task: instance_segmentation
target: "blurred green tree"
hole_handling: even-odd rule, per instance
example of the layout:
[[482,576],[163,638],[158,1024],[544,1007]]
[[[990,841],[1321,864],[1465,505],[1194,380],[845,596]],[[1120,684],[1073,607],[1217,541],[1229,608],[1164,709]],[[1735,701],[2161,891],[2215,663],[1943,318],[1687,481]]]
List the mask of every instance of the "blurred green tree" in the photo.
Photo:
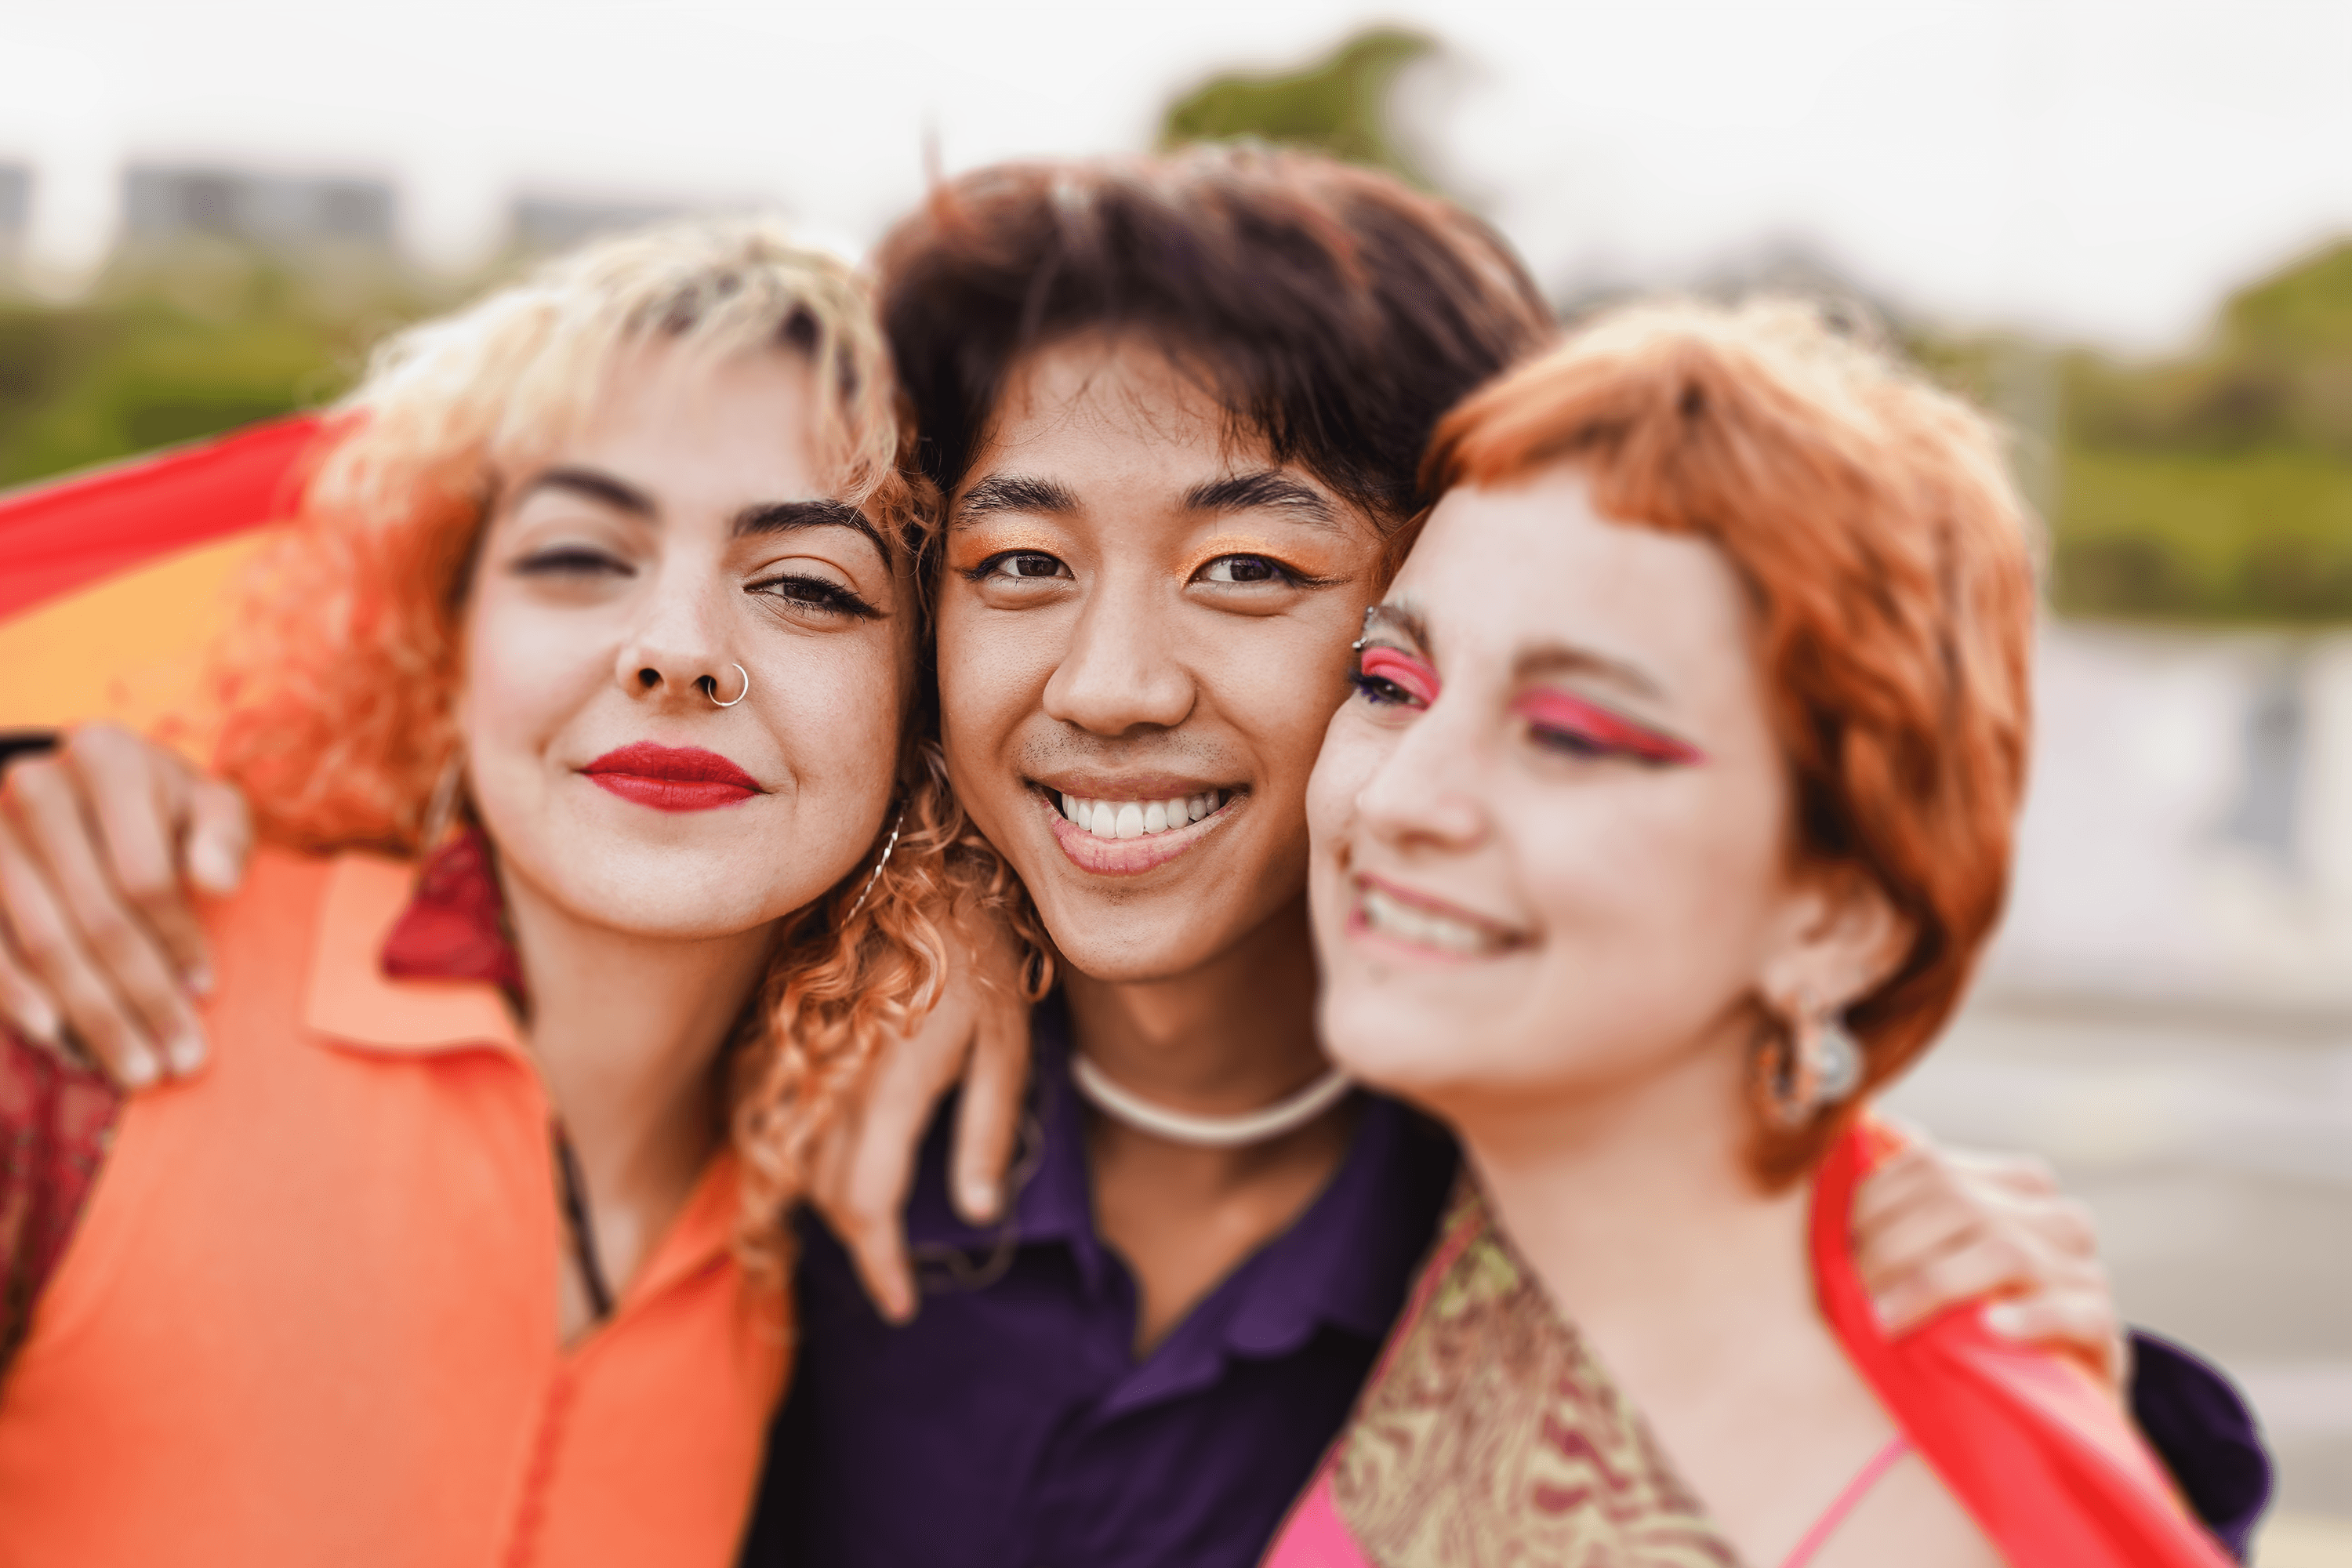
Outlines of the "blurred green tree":
[[282,260],[217,245],[130,258],[110,270],[86,302],[62,307],[0,297],[0,486],[7,486],[197,437],[329,401],[351,384],[377,336],[432,307],[438,294],[390,273],[313,272]]
[[2352,621],[2352,241],[2317,253],[2231,298],[2222,308],[2211,342],[2202,353],[2168,363],[2123,366],[2085,352],[2063,356],[2059,496],[2053,529],[2053,599],[2060,608],[2080,613],[2222,620]]
[[1385,169],[1425,189],[1432,182],[1399,144],[1391,113],[1391,90],[1404,68],[1436,54],[1439,45],[1427,35],[1402,28],[1381,27],[1360,31],[1339,45],[1329,56],[1300,71],[1270,75],[1236,73],[1217,76],[1174,101],[1165,113],[1159,144],[1163,151],[1193,142],[1247,139],[1311,149],[1340,159]]

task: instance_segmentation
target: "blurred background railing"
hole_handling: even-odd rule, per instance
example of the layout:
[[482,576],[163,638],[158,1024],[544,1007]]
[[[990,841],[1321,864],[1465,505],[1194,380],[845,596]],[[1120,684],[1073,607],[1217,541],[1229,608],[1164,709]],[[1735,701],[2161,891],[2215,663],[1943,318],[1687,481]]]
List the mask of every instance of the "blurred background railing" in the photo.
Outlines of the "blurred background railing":
[[[2277,1568],[2352,1564],[2352,11],[2281,0],[2242,10],[2070,5],[1753,12],[1730,5],[1532,16],[1498,5],[1433,8],[1423,25],[1357,26],[1318,0],[1111,22],[1090,10],[916,7],[902,20],[794,16],[756,26],[715,7],[524,6],[468,21],[352,8],[373,22],[271,54],[309,74],[299,93],[224,132],[190,75],[242,69],[210,33],[138,44],[143,109],[106,92],[108,48],[0,1],[0,488],[331,401],[382,332],[587,235],[761,190],[760,137],[797,151],[761,197],[868,239],[939,162],[1244,136],[1316,146],[1448,191],[1496,219],[1570,312],[1637,286],[1823,290],[1878,315],[1927,365],[2001,413],[2050,538],[2037,761],[2011,915],[1973,1004],[1895,1102],[1945,1136],[2042,1151],[2097,1208],[2126,1311],[2223,1359],[2251,1389],[2284,1463],[2283,1499],[2259,1560]],[[0,685],[36,675],[41,652],[0,626]],[[2172,198],[2182,205],[2135,242],[2114,213]],[[489,196],[468,137],[503,152],[506,184]],[[299,7],[234,6],[256,28],[295,28]],[[453,188],[470,192],[472,240],[451,245]],[[136,4],[116,9],[150,30],[199,26]],[[1268,63],[1234,70],[1183,65],[1247,49]],[[100,99],[140,132],[89,130]],[[192,557],[186,591],[209,592],[220,568]]]

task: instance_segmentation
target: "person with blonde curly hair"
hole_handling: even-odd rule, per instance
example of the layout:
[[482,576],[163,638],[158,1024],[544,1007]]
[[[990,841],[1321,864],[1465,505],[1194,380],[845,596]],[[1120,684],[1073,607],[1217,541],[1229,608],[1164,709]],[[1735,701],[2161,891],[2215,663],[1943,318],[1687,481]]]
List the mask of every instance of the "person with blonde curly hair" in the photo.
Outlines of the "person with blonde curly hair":
[[1003,899],[918,742],[923,608],[913,574],[931,519],[904,476],[888,359],[861,285],[843,264],[751,221],[684,225],[593,246],[457,313],[394,337],[343,406],[292,525],[259,571],[225,660],[221,768],[247,792],[267,841],[240,891],[206,910],[217,982],[204,1008],[208,1068],[124,1100],[100,1077],[0,1032],[0,1135],[54,1155],[11,1201],[0,1304],[0,1563],[725,1563],[735,1550],[791,1345],[782,1212],[844,1085],[937,999],[947,970],[946,921]]

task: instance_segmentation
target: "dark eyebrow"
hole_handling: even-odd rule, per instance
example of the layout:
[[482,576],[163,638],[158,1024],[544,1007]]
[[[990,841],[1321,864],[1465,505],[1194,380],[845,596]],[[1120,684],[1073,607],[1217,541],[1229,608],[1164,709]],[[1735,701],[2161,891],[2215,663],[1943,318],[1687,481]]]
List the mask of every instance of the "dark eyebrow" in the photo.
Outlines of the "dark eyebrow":
[[1276,509],[1291,512],[1301,521],[1328,527],[1337,525],[1330,500],[1317,489],[1276,469],[1265,469],[1199,484],[1187,492],[1184,503],[1189,510],[1223,512],[1257,509]]
[[971,487],[955,507],[955,525],[959,526],[980,516],[1003,511],[1023,511],[1066,516],[1080,510],[1076,496],[1066,487],[1052,479],[1017,474],[994,474],[982,479]]
[[1636,665],[1588,648],[1564,644],[1549,644],[1523,651],[1514,662],[1514,678],[1523,680],[1556,673],[1573,673],[1595,675],[1612,680],[1639,695],[1658,700],[1665,695],[1660,683]]
[[641,518],[651,520],[658,512],[653,499],[644,492],[616,478],[598,470],[574,467],[557,467],[541,472],[523,486],[514,498],[517,505],[535,490],[545,489],[567,490]]
[[753,504],[737,513],[730,531],[734,538],[815,527],[844,527],[856,530],[869,540],[887,564],[893,557],[884,536],[858,509],[837,500],[814,500]]

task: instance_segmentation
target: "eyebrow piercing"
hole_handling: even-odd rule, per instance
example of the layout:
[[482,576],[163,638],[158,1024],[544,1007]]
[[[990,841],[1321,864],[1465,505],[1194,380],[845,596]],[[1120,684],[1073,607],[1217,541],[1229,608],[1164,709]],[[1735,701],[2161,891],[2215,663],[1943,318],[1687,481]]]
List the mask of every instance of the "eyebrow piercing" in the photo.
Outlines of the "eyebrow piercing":
[[751,684],[748,673],[739,663],[731,665],[742,679],[742,688],[736,699],[721,701],[717,697],[717,683],[714,678],[707,675],[698,679],[698,683],[714,705],[722,708],[730,708],[741,702],[748,695]]

